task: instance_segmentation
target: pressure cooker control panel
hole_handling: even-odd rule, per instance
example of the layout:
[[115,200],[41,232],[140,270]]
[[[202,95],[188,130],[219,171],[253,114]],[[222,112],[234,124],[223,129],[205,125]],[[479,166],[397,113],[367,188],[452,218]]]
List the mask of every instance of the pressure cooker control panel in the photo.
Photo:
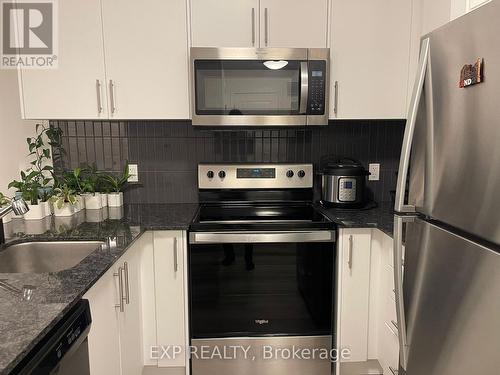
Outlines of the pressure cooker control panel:
[[340,178],[338,183],[339,185],[338,194],[338,198],[340,202],[355,202],[356,198],[356,179],[344,177]]

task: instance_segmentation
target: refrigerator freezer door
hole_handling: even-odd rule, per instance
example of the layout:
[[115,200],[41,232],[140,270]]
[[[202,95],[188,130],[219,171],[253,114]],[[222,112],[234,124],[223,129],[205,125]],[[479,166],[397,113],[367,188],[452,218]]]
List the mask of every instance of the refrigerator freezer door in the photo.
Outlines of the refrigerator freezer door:
[[500,346],[500,271],[500,255],[496,252],[420,219],[416,219],[413,223],[408,223],[406,229],[405,259],[403,289],[405,310],[408,357],[406,371],[399,370],[407,375],[450,375],[497,374],[500,368],[500,356],[497,351]]
[[[500,221],[498,217],[500,210],[500,104],[500,27],[498,21],[500,17],[500,2],[493,2],[429,34],[430,54],[423,96],[418,114],[413,140],[410,173],[410,204],[416,206],[416,211],[500,245]],[[484,82],[464,88],[459,87],[462,67],[467,64],[474,64],[478,58],[484,58]]]

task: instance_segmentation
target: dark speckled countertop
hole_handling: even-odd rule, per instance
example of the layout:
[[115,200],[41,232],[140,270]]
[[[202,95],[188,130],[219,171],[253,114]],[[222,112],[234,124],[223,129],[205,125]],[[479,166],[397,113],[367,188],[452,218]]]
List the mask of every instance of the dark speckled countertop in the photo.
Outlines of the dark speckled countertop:
[[[34,241],[93,240],[105,241],[109,238],[116,238],[116,246],[106,246],[93,252],[75,267],[60,272],[39,274],[16,274],[0,273],[0,279],[12,286],[21,290],[27,285],[34,287],[33,295],[30,301],[23,300],[21,295],[0,288],[0,374],[8,374],[29,352],[64,316],[96,281],[118,260],[135,240],[146,230],[187,230],[198,208],[197,204],[139,204],[126,206],[122,209],[114,209],[82,212],[70,218],[48,218],[44,220],[28,222],[18,219],[13,220],[5,225],[7,244],[0,246],[0,252],[10,245],[21,242]],[[368,210],[320,209],[340,227],[353,228],[375,227],[392,236],[393,232],[392,204],[381,204],[377,207]]]
[[341,228],[377,228],[393,238],[393,230],[394,216],[393,212],[394,203],[379,203],[376,207],[367,209],[350,209],[328,208],[320,208],[324,213]]
[[21,242],[36,241],[89,240],[100,240],[105,241],[109,238],[116,238],[116,246],[106,246],[102,249],[97,249],[76,266],[70,269],[59,272],[38,274],[0,273],[0,280],[20,290],[25,286],[35,287],[30,301],[24,300],[20,294],[0,288],[0,374],[8,374],[75,304],[96,281],[118,260],[144,230],[180,230],[187,229],[197,209],[198,204],[161,204],[159,205],[130,205],[123,208],[82,212],[70,218],[56,218],[50,217],[43,220],[29,222],[19,219],[15,219],[4,225],[8,244],[0,246],[0,252],[10,245]]

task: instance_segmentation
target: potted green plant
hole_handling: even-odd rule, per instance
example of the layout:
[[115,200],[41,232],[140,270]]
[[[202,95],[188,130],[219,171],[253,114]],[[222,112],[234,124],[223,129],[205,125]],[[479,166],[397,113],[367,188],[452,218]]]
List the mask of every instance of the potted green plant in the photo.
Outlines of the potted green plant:
[[76,168],[69,171],[64,171],[60,177],[56,180],[56,184],[62,185],[66,184],[69,187],[75,192],[76,202],[76,208],[77,212],[82,211],[85,207],[85,201],[83,197],[84,191],[82,185],[81,168]]
[[101,205],[104,209],[104,207],[108,207],[108,194],[109,194],[111,190],[108,181],[103,177],[105,176],[102,173],[98,174],[97,190],[101,195]]
[[104,174],[102,177],[108,184],[111,191],[108,195],[108,207],[119,207],[123,206],[123,192],[127,186],[128,180],[130,176],[128,163],[126,164],[123,171],[122,176],[116,177],[110,174]]
[[9,183],[8,187],[17,189],[16,196],[22,197],[27,203],[29,207],[29,211],[22,217],[27,220],[38,220],[42,219],[50,214],[50,207],[48,210],[45,204],[41,204],[40,197],[39,197],[41,185],[38,181],[36,171],[31,171],[28,173],[24,171],[21,171],[21,178],[19,181],[15,180]]
[[66,184],[54,188],[52,197],[49,199],[54,206],[54,215],[57,217],[65,217],[74,215],[77,211],[77,202],[76,193],[71,187]]
[[[13,187],[17,189],[17,194],[27,201],[30,209],[23,217],[27,220],[39,220],[51,214],[50,206],[48,201],[52,193],[52,188],[50,184],[52,181],[52,174],[53,168],[50,164],[51,158],[51,153],[50,146],[52,145],[51,136],[53,136],[51,129],[37,123],[34,137],[27,138],[28,150],[29,150],[28,157],[32,157],[29,168],[21,172],[21,177],[20,181],[14,180],[9,184],[9,188]],[[46,138],[50,139],[47,145]]]
[[[0,208],[10,205],[11,199],[6,196],[2,193],[0,191]],[[13,216],[12,213],[10,213],[5,216],[2,218],[3,223],[7,223],[11,221]]]
[[84,193],[83,195],[85,202],[85,207],[87,210],[98,209],[102,209],[102,202],[101,193],[97,191],[99,179],[99,175],[95,167],[88,167],[83,170],[83,177],[81,181],[81,185]]

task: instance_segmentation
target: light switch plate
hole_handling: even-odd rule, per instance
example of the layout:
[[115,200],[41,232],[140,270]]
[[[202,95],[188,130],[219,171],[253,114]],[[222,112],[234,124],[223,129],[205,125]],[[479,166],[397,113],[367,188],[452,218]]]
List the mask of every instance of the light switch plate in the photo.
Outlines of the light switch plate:
[[380,177],[380,164],[378,163],[373,163],[369,164],[369,170],[370,174],[369,177],[369,181],[379,181]]
[[129,173],[130,175],[128,179],[128,182],[132,183],[139,182],[138,169],[138,165],[136,164],[129,164]]

